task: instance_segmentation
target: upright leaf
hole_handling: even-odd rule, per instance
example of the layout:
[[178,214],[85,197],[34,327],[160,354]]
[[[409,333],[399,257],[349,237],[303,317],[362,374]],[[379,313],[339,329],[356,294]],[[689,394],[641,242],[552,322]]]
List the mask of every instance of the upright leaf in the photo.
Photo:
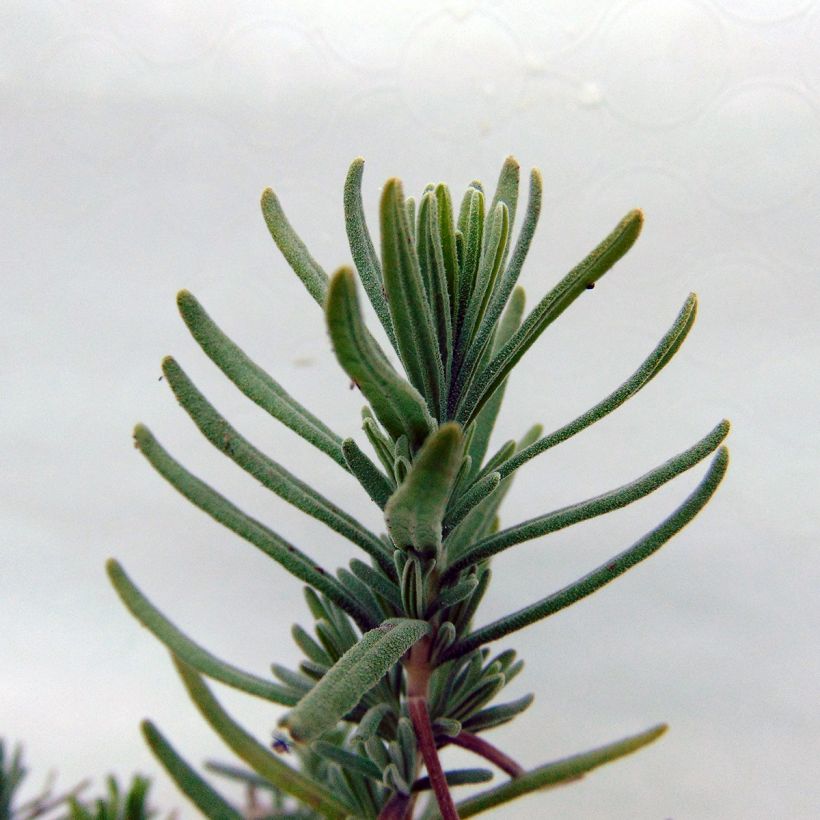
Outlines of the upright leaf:
[[429,437],[418,454],[407,477],[391,497],[385,508],[385,520],[392,539],[399,549],[412,551],[424,557],[435,557],[441,549],[442,525],[448,499],[457,475],[462,455],[462,439],[460,426],[448,422]]
[[440,353],[436,326],[426,294],[407,218],[401,184],[397,179],[390,179],[383,189],[380,211],[383,277],[399,351],[410,381],[425,397],[431,414],[439,415],[444,399],[444,368]]
[[335,353],[342,367],[359,386],[379,420],[394,439],[406,434],[414,449],[418,449],[435,425],[421,395],[382,360],[372,345],[361,318],[353,273],[348,268],[342,268],[334,274],[329,287],[326,309],[328,328]]

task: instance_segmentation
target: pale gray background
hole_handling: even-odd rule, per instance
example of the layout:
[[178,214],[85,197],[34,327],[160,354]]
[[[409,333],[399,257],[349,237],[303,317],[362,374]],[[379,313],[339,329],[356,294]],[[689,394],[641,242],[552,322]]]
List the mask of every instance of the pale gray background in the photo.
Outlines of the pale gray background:
[[[307,618],[298,582],[178,497],[131,448],[130,426],[141,419],[190,467],[330,566],[348,561],[355,549],[257,486],[201,438],[158,377],[160,356],[172,351],[223,413],[269,452],[376,528],[376,513],[352,479],[237,393],[199,351],[175,313],[174,292],[188,286],[228,332],[294,394],[341,433],[358,435],[359,397],[334,363],[320,313],[270,242],[256,204],[263,186],[274,185],[294,224],[328,270],[349,261],[342,224],[341,185],[350,159],[366,156],[365,198],[372,218],[382,180],[399,174],[411,193],[442,179],[459,191],[476,175],[491,185],[507,152],[544,172],[546,195],[540,227],[523,280],[532,304],[634,205],[646,209],[645,233],[627,259],[544,335],[511,382],[499,436],[517,436],[535,419],[554,429],[614,388],[652,348],[691,289],[702,299],[698,324],[673,365],[617,414],[523,469],[503,517],[508,524],[621,484],[685,448],[725,415],[733,419],[731,474],[706,512],[659,555],[591,599],[508,640],[529,662],[510,694],[537,693],[536,705],[517,723],[494,732],[497,742],[532,766],[668,720],[672,730],[658,745],[569,787],[526,799],[491,816],[525,818],[798,818],[818,816],[818,787],[817,320],[820,247],[820,4],[801,0],[322,2],[0,2],[0,221],[3,282],[3,527],[0,733],[25,741],[35,784],[53,766],[66,786],[86,775],[150,773],[157,804],[194,815],[146,751],[136,724],[149,714],[190,759],[230,758],[187,700],[162,647],[125,612],[104,577],[103,560],[114,554],[160,607],[217,654],[262,675],[270,661],[296,662],[289,624]],[[672,509],[703,473],[700,467],[636,506],[502,555],[480,622],[548,593],[630,543]],[[280,710],[226,690],[223,701],[265,740]]]

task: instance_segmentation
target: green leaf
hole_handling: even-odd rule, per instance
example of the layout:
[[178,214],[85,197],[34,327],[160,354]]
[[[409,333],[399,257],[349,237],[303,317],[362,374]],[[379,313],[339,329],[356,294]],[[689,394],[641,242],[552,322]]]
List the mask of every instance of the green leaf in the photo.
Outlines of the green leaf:
[[671,359],[684,341],[694,322],[697,306],[696,294],[691,293],[678,314],[674,323],[638,369],[619,387],[600,402],[577,418],[550,434],[540,439],[517,453],[498,467],[502,477],[506,477],[529,460],[568,439],[615,410],[649,383]]
[[429,633],[430,625],[423,621],[404,619],[392,619],[365,634],[359,642],[345,653],[317,684],[281,722],[288,728],[295,741],[312,741],[332,727],[361,700],[362,696],[373,687],[413,644]]
[[171,457],[161,446],[146,427],[138,424],[134,432],[135,444],[155,469],[176,489],[190,501],[217,521],[267,554],[293,575],[318,589],[354,618],[359,625],[366,629],[371,625],[367,612],[323,569],[313,560],[264,525],[247,515],[209,486],[194,476]]
[[252,737],[229,716],[214,697],[202,679],[192,668],[175,658],[176,667],[193,701],[205,719],[232,751],[255,771],[274,785],[328,818],[346,818],[349,812],[348,808],[323,786],[285,764]]
[[450,193],[448,187],[442,183],[435,187],[437,208],[438,228],[437,232],[441,239],[444,267],[447,285],[452,324],[456,322],[460,285],[460,274],[457,238],[453,215],[453,207]]
[[377,417],[394,440],[405,433],[415,449],[419,448],[434,425],[424,400],[415,388],[399,376],[379,355],[367,333],[360,314],[353,272],[343,267],[335,273],[330,283],[326,307],[327,322],[334,350],[342,367],[358,385],[372,407]]
[[383,277],[380,263],[377,255],[365,220],[361,188],[364,165],[364,160],[360,157],[354,160],[349,169],[344,186],[344,207],[347,235],[353,259],[361,281],[373,307],[392,345],[398,352],[398,348],[388,304],[383,288]]
[[459,404],[455,418],[463,424],[469,423],[481,409],[511,370],[547,327],[592,284],[605,274],[631,247],[639,235],[643,221],[643,214],[638,210],[633,210],[623,218],[609,236],[547,294],[528,316],[520,328],[473,383]]
[[311,747],[318,755],[358,774],[377,781],[381,781],[382,771],[368,758],[351,752],[331,743],[319,740],[314,742]]
[[477,630],[453,646],[446,654],[445,658],[455,658],[551,615],[590,595],[657,551],[698,514],[713,495],[725,473],[728,465],[728,450],[722,446],[712,461],[706,474],[694,491],[675,512],[630,547],[572,584],[533,604]]
[[282,705],[293,706],[297,701],[288,690],[277,684],[246,672],[217,658],[185,635],[156,608],[130,579],[118,562],[110,558],[106,565],[107,573],[120,598],[136,619],[159,639],[171,652],[193,668],[213,679],[253,695]]
[[[474,422],[475,430],[468,453],[473,458],[473,476],[480,471],[504,396],[508,379],[505,379],[486,403]],[[503,347],[520,326],[525,307],[525,290],[519,287],[515,289],[499,324],[491,350],[492,357]]]
[[680,474],[690,469],[715,450],[726,437],[731,426],[725,419],[696,444],[633,481],[614,490],[538,517],[504,530],[481,541],[473,546],[450,566],[444,576],[444,580],[455,578],[459,572],[472,564],[479,563],[514,545],[554,532],[588,519],[614,511],[630,504],[651,493]]
[[353,439],[349,438],[342,441],[342,451],[348,468],[373,501],[383,510],[395,487],[388,478],[384,475],[367,455],[361,450]]
[[501,482],[500,472],[493,472],[476,482],[460,499],[458,503],[446,517],[444,529],[445,533],[451,531],[479,504],[498,488]]
[[438,202],[434,191],[430,190],[422,198],[419,211],[419,223],[417,247],[420,269],[430,304],[438,339],[440,357],[444,368],[445,384],[449,383],[452,361],[452,318],[448,280],[448,268],[440,228],[440,221],[438,213]]
[[384,186],[380,207],[382,256],[384,284],[400,354],[411,383],[426,398],[429,411],[434,416],[438,416],[445,402],[444,369],[440,353],[436,326],[422,280],[419,265],[407,220],[401,184],[397,179],[390,179]]
[[375,559],[390,563],[379,538],[325,497],[256,448],[223,418],[191,381],[173,357],[166,357],[162,364],[162,370],[178,401],[210,443],[225,454],[268,489],[306,514],[320,521],[361,548]]
[[239,389],[242,393],[271,415],[330,457],[346,470],[347,466],[341,451],[341,438],[288,394],[272,377],[253,361],[230,339],[217,326],[190,292],[183,290],[177,294],[177,302],[180,313],[191,334],[206,354]]
[[443,425],[429,437],[418,454],[406,479],[391,497],[385,508],[385,520],[390,534],[397,547],[403,550],[412,550],[425,557],[435,557],[441,548],[442,524],[448,499],[457,475],[462,455],[462,438],[460,426],[449,423]]
[[[508,210],[509,218],[509,228],[511,232],[515,219],[518,199],[520,170],[520,165],[513,156],[508,156],[503,163],[496,186],[495,192],[488,212],[488,216],[494,213],[496,206],[500,203],[504,203]],[[485,249],[488,241],[489,224],[485,228]]]
[[[448,786],[453,786],[475,784],[488,782],[493,779],[493,775],[492,771],[482,768],[468,768],[462,769],[445,771],[444,776]],[[412,785],[412,792],[419,792],[431,789],[431,784],[428,775],[420,778]]]
[[513,292],[531,244],[540,214],[543,183],[538,169],[533,169],[530,176],[528,204],[524,222],[509,263],[496,289],[462,367],[464,388],[469,386],[475,371],[481,369],[481,359],[490,340],[509,297]]
[[304,243],[292,227],[286,217],[277,197],[271,188],[266,188],[262,195],[261,205],[264,218],[273,239],[288,263],[303,283],[310,294],[321,307],[324,303],[328,287],[328,275],[311,255]]
[[[464,238],[464,254],[461,260],[457,318],[454,324],[454,336],[457,340],[457,352],[462,346],[461,337],[471,295],[473,291],[481,257],[485,216],[485,202],[483,192],[471,186],[467,190],[463,199],[459,219],[459,229]],[[454,356],[453,366],[454,372],[459,367],[460,361]]]
[[470,817],[534,791],[579,779],[594,768],[613,761],[632,753],[651,743],[661,736],[667,729],[666,724],[661,724],[644,732],[581,754],[541,766],[492,789],[469,798],[457,804],[458,816],[464,819]]
[[[464,721],[464,730],[473,733],[485,731],[508,722],[528,708],[535,698],[531,693],[517,700],[506,704],[501,704],[478,711]],[[509,678],[505,672],[505,681],[509,683]]]
[[243,816],[226,801],[180,756],[152,722],[145,720],[141,725],[143,736],[154,754],[180,789],[204,815],[215,820],[242,820]]
[[350,564],[352,572],[366,584],[377,594],[398,610],[401,610],[401,600],[399,588],[392,580],[377,570],[357,559],[351,559]]

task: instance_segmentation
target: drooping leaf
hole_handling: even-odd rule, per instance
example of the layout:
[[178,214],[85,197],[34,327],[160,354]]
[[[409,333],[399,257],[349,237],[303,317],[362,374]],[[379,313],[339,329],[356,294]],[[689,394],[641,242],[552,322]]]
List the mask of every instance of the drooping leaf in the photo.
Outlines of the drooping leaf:
[[367,455],[361,450],[353,439],[349,438],[342,441],[342,450],[345,460],[350,471],[376,504],[383,509],[395,488],[394,484],[384,475]]

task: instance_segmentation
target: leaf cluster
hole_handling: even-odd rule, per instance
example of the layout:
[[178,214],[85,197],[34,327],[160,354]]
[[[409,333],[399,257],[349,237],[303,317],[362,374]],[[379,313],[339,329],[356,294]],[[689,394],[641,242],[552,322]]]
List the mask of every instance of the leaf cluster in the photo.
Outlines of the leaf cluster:
[[[189,471],[140,424],[134,432],[136,446],[160,475],[189,501],[303,581],[312,626],[293,626],[293,638],[304,657],[294,670],[273,663],[271,678],[252,674],[216,657],[177,628],[137,587],[117,562],[109,561],[109,576],[126,606],[171,651],[178,673],[200,713],[248,768],[209,764],[213,771],[271,793],[278,816],[411,818],[421,791],[434,791],[424,816],[466,817],[542,787],[576,779],[598,765],[636,750],[661,735],[664,726],[527,772],[481,735],[515,718],[532,703],[532,694],[499,704],[494,700],[524,667],[512,648],[493,654],[488,645],[580,601],[654,553],[695,516],[711,497],[726,470],[728,422],[721,421],[698,442],[621,487],[503,528],[498,510],[519,468],[602,419],[640,391],[672,360],[693,325],[698,301],[691,293],[661,339],[631,376],[588,411],[546,435],[538,425],[488,452],[509,376],[548,327],[616,265],[637,239],[644,221],[640,211],[630,211],[590,253],[526,312],[524,290],[517,284],[540,215],[542,176],[530,173],[527,205],[519,207],[519,165],[508,157],[491,198],[479,182],[470,183],[457,208],[446,184],[429,184],[417,200],[405,196],[400,180],[388,180],[381,192],[379,253],[366,225],[361,189],[363,160],[353,161],[344,184],[345,222],[355,269],[344,267],[329,276],[305,247],[270,188],[262,196],[262,212],[276,245],[321,310],[338,363],[363,396],[362,429],[372,453],[334,432],[228,338],[191,293],[182,290],[177,301],[183,320],[207,356],[247,397],[354,477],[384,515],[385,532],[377,534],[243,436],[203,395],[174,358],[165,358],[162,371],[179,403],[210,444],[275,494],[362,551],[335,574]],[[575,582],[481,627],[473,624],[499,554],[517,545],[627,506],[713,456],[697,487],[666,519]],[[209,690],[206,677],[289,709],[279,722],[291,737],[265,746],[235,722]],[[179,755],[155,725],[145,721],[142,732],[153,751],[193,803],[209,817],[239,817],[238,812]],[[455,805],[449,792],[456,785],[490,780],[490,768],[443,771],[438,754],[450,744],[469,749],[511,777],[508,781]],[[363,321],[360,286],[376,314],[386,349]],[[294,766],[273,752],[292,746]],[[525,214],[514,239],[517,212]]]

